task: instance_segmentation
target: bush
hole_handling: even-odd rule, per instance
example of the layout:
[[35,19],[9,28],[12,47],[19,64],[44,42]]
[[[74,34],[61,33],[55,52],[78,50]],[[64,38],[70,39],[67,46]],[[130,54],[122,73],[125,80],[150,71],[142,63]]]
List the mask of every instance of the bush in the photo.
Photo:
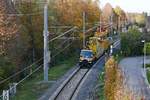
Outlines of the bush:
[[117,64],[113,57],[112,57],[106,62],[105,67],[105,94],[106,100],[115,100],[115,90],[116,84],[117,70]]
[[130,28],[128,32],[126,33],[121,33],[121,46],[122,52],[124,56],[130,56],[141,55],[142,54],[143,44],[141,43],[142,37],[142,35],[137,28]]
[[150,64],[146,64],[146,68],[150,68]]

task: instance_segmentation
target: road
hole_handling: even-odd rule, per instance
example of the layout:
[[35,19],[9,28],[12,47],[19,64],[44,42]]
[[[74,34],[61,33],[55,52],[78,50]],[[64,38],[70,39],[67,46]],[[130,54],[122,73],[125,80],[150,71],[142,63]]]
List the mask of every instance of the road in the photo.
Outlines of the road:
[[132,100],[141,100],[141,98],[143,98],[142,100],[144,99],[145,100],[150,100],[150,89],[148,84],[146,80],[145,79],[142,66],[143,60],[143,58],[141,57],[133,57],[129,58],[126,58],[122,60],[119,64],[119,66],[121,69],[123,73],[123,83],[124,89],[122,90],[127,91],[124,93],[127,93],[128,90],[128,94],[126,95],[130,94],[132,98]]

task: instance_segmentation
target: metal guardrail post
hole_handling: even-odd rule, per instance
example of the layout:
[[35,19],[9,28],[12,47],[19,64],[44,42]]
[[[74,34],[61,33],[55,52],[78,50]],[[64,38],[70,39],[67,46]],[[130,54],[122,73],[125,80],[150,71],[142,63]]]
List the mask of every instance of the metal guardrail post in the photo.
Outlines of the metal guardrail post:
[[3,95],[0,95],[0,100],[3,100]]
[[3,90],[3,99],[1,100],[9,100],[9,90]]
[[111,45],[110,48],[110,56],[112,56],[113,52],[113,45]]
[[13,83],[9,85],[9,93],[11,96],[15,95],[17,90],[16,89],[17,83]]

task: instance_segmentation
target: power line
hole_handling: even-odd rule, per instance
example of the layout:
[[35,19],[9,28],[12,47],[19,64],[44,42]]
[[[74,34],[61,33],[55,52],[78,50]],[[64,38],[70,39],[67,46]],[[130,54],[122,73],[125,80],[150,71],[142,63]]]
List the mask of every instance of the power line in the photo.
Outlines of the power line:
[[55,54],[52,58],[56,57],[58,55],[66,49],[72,44],[73,44],[73,42],[69,44],[65,47],[59,52]]
[[[30,65],[26,67],[20,71],[19,71],[5,79],[1,81],[0,80],[0,84],[1,84],[7,81],[15,76],[16,76],[26,70],[30,68],[35,64],[36,64],[44,59],[43,58],[42,56],[40,59]],[[60,35],[56,37],[49,41],[50,42],[51,42],[61,37],[71,31],[75,29],[77,27],[75,27],[73,28],[68,31],[67,31]]]
[[[42,69],[42,65],[44,64],[42,64],[37,68],[33,71],[33,72],[29,74],[24,78],[19,81],[16,85],[17,86],[21,83],[28,78],[33,74],[39,70],[41,67]],[[63,49],[62,50],[52,57],[53,58],[54,58],[59,54],[69,47],[69,46],[74,42],[70,43]],[[15,87],[12,87],[8,90],[11,90]],[[4,96],[2,95],[0,97],[1,98]]]
[[16,13],[12,14],[14,13],[10,14],[0,14],[2,16],[6,15],[11,17],[12,16],[28,16],[41,15],[43,14],[42,10],[41,12],[35,13],[30,13],[26,14],[20,13],[20,14],[18,13],[14,14]]
[[69,40],[64,40],[66,41],[62,41],[64,42],[58,46],[57,47],[57,48],[54,47],[55,50],[60,49],[62,45],[63,45]]
[[78,27],[73,27],[73,28],[67,31],[56,37],[52,39],[47,43],[49,43],[59,38],[72,31],[76,29]]
[[[15,76],[28,69],[33,66],[33,65],[37,63],[43,59],[43,57],[41,58],[29,66],[20,71],[9,77],[0,82],[1,85],[3,83]],[[39,70],[42,66],[44,64],[41,65],[37,68],[31,73],[17,83],[17,85],[24,81],[25,80],[29,77],[34,73]],[[66,46],[60,51],[53,56],[52,58],[54,58],[66,49],[71,45],[74,43],[72,42],[70,43]],[[64,34],[62,34],[52,39],[50,42],[55,41],[53,40],[57,39],[71,31],[74,30],[75,27],[73,28],[68,31],[64,32]]]
[[43,59],[43,57],[41,58],[32,64],[20,71],[19,71],[5,79],[1,81],[0,80],[0,84],[1,84],[7,81],[17,75],[30,68],[35,64],[39,62]]
[[29,77],[34,73],[40,69],[41,68],[43,64],[42,64],[31,73],[21,80],[17,83],[17,85],[24,81],[25,80]]
[[[34,73],[39,70],[42,66],[44,64],[42,64],[31,73],[21,80],[16,84],[18,85],[19,84],[25,80],[29,77]],[[74,42],[70,43],[65,47],[64,46],[64,50],[63,48],[62,50],[52,57],[53,58],[54,58],[66,49]]]
[[23,0],[25,1],[15,1],[12,3],[17,4],[28,4],[26,3],[35,4],[45,4],[47,2],[37,2],[27,1]]
[[[41,58],[27,67],[20,71],[19,71],[16,73],[1,81],[0,80],[0,84],[1,84],[7,81],[17,75],[30,68],[35,64],[36,64],[44,59],[43,58],[42,56]],[[73,28],[56,37],[50,40],[49,42],[51,42],[57,39],[58,39],[68,33],[76,29],[78,27],[73,27]],[[62,52],[72,44],[73,42],[69,44],[63,49],[59,52],[55,54],[52,58],[56,57],[56,56]],[[96,28],[94,27],[86,31],[87,32]],[[63,44],[62,43],[62,45],[63,45]]]

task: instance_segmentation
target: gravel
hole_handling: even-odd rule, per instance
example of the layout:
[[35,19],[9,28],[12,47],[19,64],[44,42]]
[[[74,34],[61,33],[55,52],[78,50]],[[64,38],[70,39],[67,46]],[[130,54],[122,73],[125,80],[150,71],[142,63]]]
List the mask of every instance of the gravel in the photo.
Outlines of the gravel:
[[63,76],[55,82],[53,84],[49,89],[46,89],[48,90],[44,93],[43,94],[38,100],[48,100],[51,96],[56,90],[60,85],[61,84],[69,77],[71,73],[73,73],[75,69],[78,69],[76,68],[80,66],[77,65],[75,66],[71,69]]
[[[97,62],[91,69],[88,73],[85,79],[85,81],[84,79],[82,83],[81,81],[81,87],[80,85],[76,92],[76,95],[73,96],[73,100],[93,100],[92,97],[92,93],[95,88],[96,84],[97,85],[99,74],[103,67],[105,62],[104,60],[104,56],[99,60]],[[69,76],[77,67],[76,65],[74,68],[67,72],[64,76],[54,83],[54,84],[51,88],[47,90],[45,94],[40,98],[38,99],[41,100],[48,100],[49,96],[50,98],[52,94],[53,94],[63,81],[65,81]],[[67,91],[62,93],[64,94],[61,94],[64,96],[60,96],[62,97],[57,99],[58,100],[67,100],[68,97],[66,96],[69,95],[71,93],[70,90],[67,90],[72,88],[71,87],[72,85],[76,85],[74,83],[74,79],[71,83],[71,85],[65,88],[69,88],[68,89],[64,91]],[[82,78],[78,76],[74,78],[76,79],[75,80],[78,79]]]
[[79,70],[79,71],[71,80],[64,88],[62,92],[61,90],[61,92],[57,98],[56,100],[71,100],[69,98],[71,97],[74,92],[74,91],[76,88],[78,84],[84,75],[88,70],[86,69],[83,69]]

